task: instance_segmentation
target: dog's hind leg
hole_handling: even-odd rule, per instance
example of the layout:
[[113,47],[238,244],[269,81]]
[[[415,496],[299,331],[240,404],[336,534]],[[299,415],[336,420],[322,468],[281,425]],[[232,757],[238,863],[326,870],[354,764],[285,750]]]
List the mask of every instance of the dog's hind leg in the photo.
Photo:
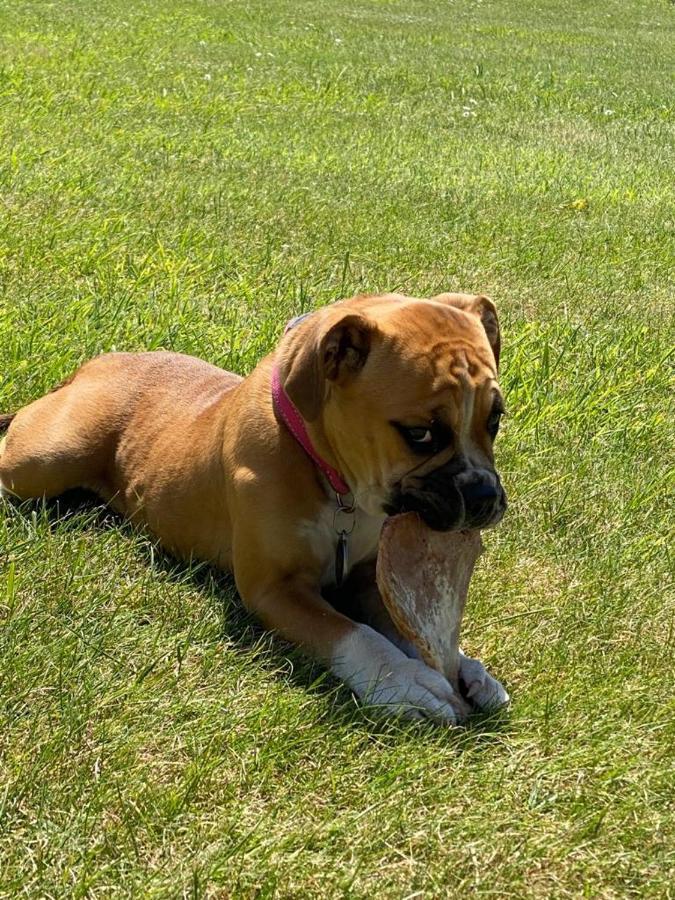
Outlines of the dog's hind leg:
[[[0,477],[0,498],[11,496],[9,490],[3,486],[2,480]],[[0,440],[0,459],[1,461],[4,450],[5,442],[6,444],[5,437]]]
[[[0,414],[0,431],[6,431],[9,427],[15,417],[13,414]],[[8,488],[3,485],[2,479],[0,476],[0,499],[11,496],[11,493]],[[5,450],[6,438],[4,437],[0,439],[0,465]]]
[[86,377],[81,383],[77,378],[64,386],[21,409],[15,416],[1,416],[0,425],[9,426],[8,432],[0,443],[0,489],[4,495],[12,495],[21,499],[54,497],[72,488],[82,487],[105,493],[104,488],[109,453],[111,424],[107,424]]

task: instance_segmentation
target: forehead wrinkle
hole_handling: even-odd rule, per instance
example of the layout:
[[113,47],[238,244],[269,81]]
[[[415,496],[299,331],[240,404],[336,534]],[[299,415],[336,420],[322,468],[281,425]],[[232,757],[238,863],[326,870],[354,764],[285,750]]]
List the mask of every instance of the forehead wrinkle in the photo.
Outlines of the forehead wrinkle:
[[474,378],[478,378],[482,372],[495,376],[494,361],[490,354],[481,347],[477,347],[473,345],[447,341],[436,345],[443,348],[437,352],[433,348],[429,354],[429,361],[436,376],[448,373],[455,375],[459,370],[466,371]]
[[464,444],[468,438],[472,422],[475,398],[475,387],[471,375],[471,369],[464,353],[464,367],[458,367],[457,372],[457,378],[462,388],[461,403],[459,407],[460,411],[460,419],[458,431],[460,438],[460,443]]
[[454,390],[458,388],[465,391],[474,389],[474,379],[478,373],[477,367],[467,356],[465,351],[455,352],[453,359],[442,368],[437,361],[435,368],[436,380],[442,382],[433,392],[438,393],[449,389]]

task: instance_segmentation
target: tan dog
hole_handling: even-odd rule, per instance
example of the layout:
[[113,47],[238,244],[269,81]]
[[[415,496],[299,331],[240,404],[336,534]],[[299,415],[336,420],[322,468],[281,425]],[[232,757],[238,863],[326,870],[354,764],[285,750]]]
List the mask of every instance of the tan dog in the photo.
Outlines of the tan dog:
[[[390,712],[454,723],[465,717],[470,706],[440,674],[426,666],[397,635],[378,597],[373,574],[380,530],[387,513],[415,509],[435,529],[487,527],[499,521],[507,503],[493,464],[493,444],[503,407],[497,383],[499,329],[494,305],[486,297],[446,293],[427,301],[394,295],[353,298],[322,309],[300,320],[246,380],[197,359],[169,352],[107,354],[84,364],[68,382],[0,423],[11,427],[0,445],[0,488],[20,498],[52,497],[77,486],[91,489],[131,520],[146,524],[167,549],[183,558],[196,557],[232,571],[243,602],[262,622],[328,665],[358,695]],[[480,707],[505,703],[509,697],[478,661],[463,657],[460,675],[470,702]],[[350,492],[336,498],[335,481]],[[346,579],[340,591],[332,590],[342,573]]]

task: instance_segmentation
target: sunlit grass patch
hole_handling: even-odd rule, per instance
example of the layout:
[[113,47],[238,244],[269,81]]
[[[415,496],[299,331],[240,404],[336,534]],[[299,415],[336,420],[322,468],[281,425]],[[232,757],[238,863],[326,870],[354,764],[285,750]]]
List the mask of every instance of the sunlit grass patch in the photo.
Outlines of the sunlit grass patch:
[[376,721],[322,670],[262,631],[241,609],[229,577],[169,560],[143,535],[96,506],[1,506],[0,525],[0,896],[454,896],[464,892],[501,896],[669,896],[674,860],[672,504],[673,162],[669,11],[661,2],[552,3],[298,2],[213,3],[176,0],[166,4],[59,0],[53,4],[8,3],[0,11],[0,409],[13,410],[61,381],[82,361],[105,350],[166,347],[198,355],[244,374],[273,346],[288,317],[358,291],[399,290],[422,296],[449,289],[487,291],[498,304],[504,333],[502,380],[508,411],[497,451],[511,503],[505,523],[486,537],[466,616],[465,643],[503,679],[514,699],[510,714],[451,731]]

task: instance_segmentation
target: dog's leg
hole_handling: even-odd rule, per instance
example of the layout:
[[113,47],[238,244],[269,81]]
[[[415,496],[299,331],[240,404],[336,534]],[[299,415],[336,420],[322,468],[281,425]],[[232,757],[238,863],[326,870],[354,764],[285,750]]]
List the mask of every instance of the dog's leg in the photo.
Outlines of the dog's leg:
[[334,588],[329,591],[328,598],[334,607],[354,621],[368,625],[386,638],[410,658],[421,659],[420,654],[411,642],[402,637],[393,622],[382,600],[376,581],[376,560],[360,563],[351,571],[345,584],[340,589]]
[[[336,593],[335,606],[349,617],[368,625],[383,635],[409,657],[420,660],[420,655],[414,646],[399,634],[386,609],[380,595],[375,579],[376,563],[373,561],[359,565],[352,572],[342,591]],[[493,709],[508,704],[510,698],[503,686],[490,675],[479,660],[469,657],[460,650],[460,679],[463,685],[463,692],[473,706],[482,710]]]
[[304,579],[286,578],[263,589],[249,588],[238,580],[239,590],[246,605],[259,616],[267,627],[279,633],[286,639],[301,646],[314,657],[322,661],[363,700],[382,712],[417,719],[428,718],[441,723],[454,724],[464,720],[470,709],[443,676],[418,659],[412,659],[385,637],[366,624],[356,623],[338,612]]
[[4,495],[11,495],[21,499],[54,497],[72,488],[84,487],[96,490],[102,487],[110,428],[93,395],[76,380],[44,396],[20,410],[14,417],[0,446],[0,483]]
[[464,686],[465,693],[470,702],[480,710],[493,710],[506,705],[511,701],[508,693],[500,682],[490,675],[480,660],[468,656],[460,650],[460,658],[459,677]]
[[[375,563],[364,563],[353,571],[342,592],[336,595],[334,602],[338,609],[357,621],[365,623],[384,636],[410,658],[420,659],[420,655],[415,647],[399,634],[384,605],[375,582]],[[491,676],[479,660],[469,657],[460,650],[460,670],[459,674],[463,687],[463,692],[474,707],[483,710],[493,709],[508,704],[510,698],[501,683]]]
[[[7,487],[3,485],[2,479],[0,476],[0,498],[7,498],[11,496],[11,493]],[[0,441],[0,472],[1,470],[2,458],[4,451],[6,442],[6,438],[3,437]]]
[[445,724],[458,724],[468,716],[469,708],[461,696],[456,693],[446,678],[421,660],[411,658],[380,634],[366,625],[355,625],[354,631],[336,644],[331,663],[331,670],[351,687],[358,696],[388,712],[393,712],[412,718],[428,718]]

